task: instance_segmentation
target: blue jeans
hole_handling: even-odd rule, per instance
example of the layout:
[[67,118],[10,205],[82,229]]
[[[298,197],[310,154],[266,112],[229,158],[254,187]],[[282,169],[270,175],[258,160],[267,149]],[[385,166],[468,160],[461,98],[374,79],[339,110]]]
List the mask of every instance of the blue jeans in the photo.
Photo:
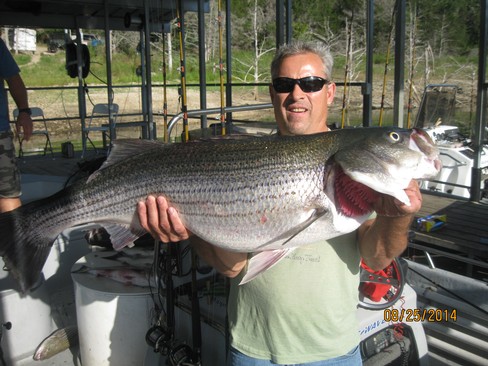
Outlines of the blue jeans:
[[[303,363],[291,365],[281,365],[284,366],[358,366],[362,365],[361,355],[359,350],[359,346],[358,346],[345,355],[337,357],[332,359],[307,363]],[[265,366],[278,365],[271,361],[253,358],[245,355],[231,347],[227,359],[227,366]]]

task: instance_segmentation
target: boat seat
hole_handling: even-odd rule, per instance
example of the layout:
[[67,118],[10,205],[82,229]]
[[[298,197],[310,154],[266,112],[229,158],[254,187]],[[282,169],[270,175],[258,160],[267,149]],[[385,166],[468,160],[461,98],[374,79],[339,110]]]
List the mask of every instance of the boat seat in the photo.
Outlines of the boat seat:
[[[25,140],[24,135],[22,131],[16,134],[19,142],[19,151],[18,156],[23,157],[27,153],[35,153],[39,151],[43,151],[45,156],[49,150],[53,158],[54,154],[51,142],[46,120],[42,108],[36,107],[31,107],[31,116],[33,123],[33,129],[32,136],[44,136],[45,140],[44,149],[33,149],[26,151],[24,148],[24,144]],[[15,119],[16,121],[20,111],[16,108],[13,112],[14,121]]]
[[97,155],[99,150],[95,145],[93,141],[90,137],[90,132],[102,132],[103,149],[109,151],[111,144],[107,144],[107,140],[110,140],[110,124],[105,124],[99,121],[105,120],[112,121],[113,125],[115,126],[117,116],[119,109],[118,104],[94,104],[91,115],[87,126],[82,131],[85,142],[83,145],[82,158],[85,156],[88,147],[88,143],[90,143]]

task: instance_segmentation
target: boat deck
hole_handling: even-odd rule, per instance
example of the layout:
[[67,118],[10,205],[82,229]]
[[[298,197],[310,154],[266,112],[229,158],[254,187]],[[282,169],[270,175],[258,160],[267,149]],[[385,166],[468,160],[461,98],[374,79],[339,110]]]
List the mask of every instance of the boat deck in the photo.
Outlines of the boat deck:
[[468,263],[465,274],[472,276],[473,266],[477,267],[481,275],[480,279],[486,279],[488,270],[488,203],[484,200],[480,202],[473,202],[462,199],[457,199],[425,193],[423,197],[423,206],[417,216],[422,217],[430,215],[446,215],[446,223],[437,230],[430,232],[419,231],[414,221],[410,246],[421,250],[428,249],[429,253],[441,255],[447,253],[451,259],[459,259]]
[[22,174],[44,175],[57,176],[69,176],[79,170],[81,166],[100,157],[104,156],[101,154],[90,153],[86,158],[82,159],[81,156],[81,152],[77,152],[73,158],[64,158],[61,153],[55,153],[53,158],[50,154],[45,156],[41,155],[29,155],[17,159],[18,166]]

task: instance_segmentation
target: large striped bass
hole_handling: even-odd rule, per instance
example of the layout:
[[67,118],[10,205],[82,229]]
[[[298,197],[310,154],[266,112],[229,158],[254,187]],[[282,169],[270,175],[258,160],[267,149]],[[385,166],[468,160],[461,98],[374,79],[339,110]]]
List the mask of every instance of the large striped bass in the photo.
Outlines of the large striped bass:
[[212,244],[235,251],[246,252],[261,252],[267,265],[277,262],[290,248],[354,231],[370,214],[378,192],[390,195],[407,204],[408,198],[404,191],[411,179],[431,178],[437,174],[440,168],[437,149],[426,133],[419,129],[377,128],[358,128],[341,130],[313,135],[287,137],[271,136],[165,145],[154,141],[134,140],[116,142],[108,159],[86,182],[77,183],[50,197],[24,205],[13,211],[0,215],[0,253],[6,265],[25,291],[31,288],[38,278],[54,240],[65,228],[87,223],[99,223],[106,228],[116,249],[129,245],[144,233],[136,213],[136,203],[150,195],[164,195],[178,211],[183,222],[190,231]]

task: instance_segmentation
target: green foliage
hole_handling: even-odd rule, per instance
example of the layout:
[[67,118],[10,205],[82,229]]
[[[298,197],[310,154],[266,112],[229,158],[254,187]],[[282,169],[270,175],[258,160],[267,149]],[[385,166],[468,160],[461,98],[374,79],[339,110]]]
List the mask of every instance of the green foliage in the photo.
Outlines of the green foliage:
[[21,67],[30,63],[32,59],[32,56],[28,54],[17,54],[19,55],[15,55],[14,57],[16,61],[18,66]]
[[[53,55],[41,55],[39,61],[35,63],[22,63],[22,55],[16,56],[15,58],[21,69],[21,74],[26,85],[34,87],[58,85],[65,85],[70,79],[66,72],[65,65],[65,54],[60,52]],[[29,60],[33,57],[29,56]]]
[[383,53],[377,53],[373,55],[373,63],[376,65],[384,65],[386,61],[386,51]]
[[[255,38],[253,34],[257,33],[257,40],[259,47],[268,48],[274,46],[276,29],[275,25],[276,13],[274,3],[264,0],[249,0],[245,1],[234,0],[231,2],[232,16],[231,24],[232,30],[232,34],[240,36],[234,37],[232,45],[242,50],[253,50]],[[256,29],[254,29],[254,18],[256,18]],[[255,5],[257,5],[257,11],[254,13]]]
[[479,35],[479,27],[480,13],[479,3],[467,0],[460,0],[456,1],[446,0],[440,0],[436,1],[426,1],[418,2],[419,22],[419,39],[430,44],[436,53],[440,55],[444,54],[465,53],[470,49],[477,46]]

